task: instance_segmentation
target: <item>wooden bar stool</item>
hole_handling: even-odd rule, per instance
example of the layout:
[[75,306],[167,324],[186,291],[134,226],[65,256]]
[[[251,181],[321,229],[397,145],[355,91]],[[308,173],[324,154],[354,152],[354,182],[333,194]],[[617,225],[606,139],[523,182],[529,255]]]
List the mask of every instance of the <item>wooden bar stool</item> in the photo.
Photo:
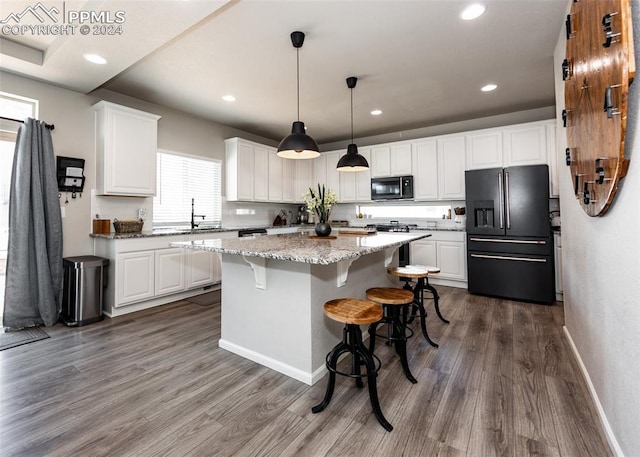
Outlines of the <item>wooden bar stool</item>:
[[[394,347],[396,352],[400,357],[401,363],[405,376],[413,383],[418,383],[409,370],[406,352],[406,346],[407,338],[406,333],[407,329],[406,325],[407,305],[411,304],[414,300],[414,294],[408,290],[393,288],[371,288],[366,291],[367,299],[374,301],[382,305],[384,316],[377,322],[372,323],[369,327],[370,340],[369,345],[370,353],[374,352],[376,336],[386,338]],[[377,326],[382,323],[389,324],[391,328],[391,335],[384,336],[376,334]]]
[[[336,374],[355,378],[357,388],[363,386],[362,377],[367,376],[369,395],[373,411],[380,424],[388,431],[394,430],[392,426],[385,418],[381,410],[377,393],[376,378],[381,365],[379,358],[366,348],[363,343],[361,330],[359,325],[370,325],[380,320],[383,316],[383,311],[381,307],[370,301],[352,298],[330,300],[324,304],[324,312],[326,316],[334,320],[345,324],[343,331],[343,340],[330,351],[326,358],[326,366],[329,371],[329,379],[326,392],[323,400],[319,405],[312,407],[312,413],[322,412],[328,406],[334,391]],[[337,362],[340,356],[348,352],[352,355],[351,373],[337,371]],[[366,368],[366,374],[361,374],[360,368],[362,360]]]
[[[424,290],[428,290],[432,295],[434,302],[434,307],[437,315],[445,324],[450,322],[442,316],[439,307],[439,296],[436,289],[427,281],[430,274],[436,274],[440,272],[439,267],[418,265],[408,265],[403,267],[397,267],[389,268],[387,272],[405,282],[403,289],[408,290],[412,290],[414,294],[414,307],[410,321],[415,317],[416,309],[420,314],[420,322],[423,335],[430,344],[435,347],[440,347],[436,343],[432,341],[428,335],[426,327],[426,311],[424,307]],[[417,280],[415,287],[410,286],[412,278]]]

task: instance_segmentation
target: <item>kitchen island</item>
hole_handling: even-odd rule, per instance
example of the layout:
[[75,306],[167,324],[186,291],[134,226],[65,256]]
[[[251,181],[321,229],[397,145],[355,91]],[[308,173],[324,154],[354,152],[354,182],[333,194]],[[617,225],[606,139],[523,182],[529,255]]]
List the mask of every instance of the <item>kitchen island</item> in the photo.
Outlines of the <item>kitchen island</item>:
[[300,233],[243,238],[217,239],[171,243],[172,247],[218,252],[222,257],[222,298],[220,347],[247,358],[307,384],[312,385],[326,373],[325,356],[341,338],[342,326],[324,317],[323,304],[328,300],[346,297],[364,298],[369,287],[399,286],[386,272],[386,267],[397,263],[397,250],[402,244],[427,237],[428,233],[388,233],[363,236],[339,235],[334,239],[310,239],[311,232]]

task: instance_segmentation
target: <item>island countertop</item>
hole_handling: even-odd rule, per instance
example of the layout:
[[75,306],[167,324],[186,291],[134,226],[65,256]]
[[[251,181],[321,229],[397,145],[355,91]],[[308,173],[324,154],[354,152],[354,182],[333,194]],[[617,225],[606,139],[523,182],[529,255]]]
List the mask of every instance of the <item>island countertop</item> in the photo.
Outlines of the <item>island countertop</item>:
[[169,243],[173,247],[180,247],[194,250],[209,251],[221,253],[288,261],[312,264],[327,265],[350,259],[354,259],[367,254],[399,246],[405,243],[432,236],[428,233],[380,233],[365,236],[339,235],[334,239],[321,239],[308,237],[313,232],[298,232],[298,233],[227,239],[212,239]]

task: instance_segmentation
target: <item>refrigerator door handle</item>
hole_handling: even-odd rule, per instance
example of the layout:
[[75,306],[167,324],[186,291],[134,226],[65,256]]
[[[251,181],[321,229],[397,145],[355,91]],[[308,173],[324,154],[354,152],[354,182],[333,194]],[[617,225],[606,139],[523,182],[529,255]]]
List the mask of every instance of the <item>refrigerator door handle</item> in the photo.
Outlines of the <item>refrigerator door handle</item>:
[[503,256],[494,255],[476,254],[470,254],[471,257],[475,258],[492,259],[499,260],[520,261],[529,262],[546,263],[547,261],[546,259],[536,258],[521,257]]
[[505,206],[506,210],[506,220],[507,230],[511,230],[510,215],[510,207],[509,186],[509,173],[505,171],[505,194],[506,202]]
[[503,214],[504,207],[503,194],[502,181],[502,172],[498,172],[498,178],[499,200],[499,219],[500,229],[504,229],[504,212]]
[[506,239],[484,238],[480,238],[470,237],[468,241],[483,242],[505,243],[522,244],[528,244],[545,245],[547,241],[541,240],[514,240]]

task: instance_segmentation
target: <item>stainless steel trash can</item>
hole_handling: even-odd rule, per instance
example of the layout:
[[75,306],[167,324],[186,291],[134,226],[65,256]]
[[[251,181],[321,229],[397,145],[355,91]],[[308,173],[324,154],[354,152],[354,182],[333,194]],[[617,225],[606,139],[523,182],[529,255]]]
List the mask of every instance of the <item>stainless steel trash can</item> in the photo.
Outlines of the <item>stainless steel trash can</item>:
[[102,312],[102,306],[104,291],[107,281],[107,267],[110,260],[92,255],[63,258],[64,273],[63,292],[63,299],[61,319],[67,326],[80,326],[92,323],[103,319]]

